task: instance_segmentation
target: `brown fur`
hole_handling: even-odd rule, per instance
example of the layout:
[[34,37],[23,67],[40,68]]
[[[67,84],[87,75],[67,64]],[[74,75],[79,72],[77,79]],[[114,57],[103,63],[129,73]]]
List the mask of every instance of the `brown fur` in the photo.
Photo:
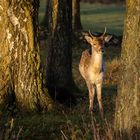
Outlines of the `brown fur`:
[[98,37],[93,37],[91,33],[90,35],[92,36],[85,36],[85,38],[87,41],[91,46],[91,55],[89,50],[85,50],[82,54],[79,66],[79,69],[82,76],[85,80],[89,91],[89,104],[90,102],[89,109],[91,111],[93,111],[93,104],[95,92],[95,89],[97,92],[97,97],[99,105],[99,109],[100,111],[101,117],[103,117],[103,113],[102,100],[101,96],[102,92],[102,87],[104,71],[104,66],[103,55],[104,45],[105,41],[109,41],[111,38],[110,36],[106,38],[104,36]]
[[[85,50],[82,54],[79,66],[79,69],[82,69],[80,71],[82,76],[83,76],[85,80],[86,76],[85,74],[90,62],[91,57],[91,53],[90,55],[89,50]],[[83,66],[83,64],[84,64],[84,65]]]

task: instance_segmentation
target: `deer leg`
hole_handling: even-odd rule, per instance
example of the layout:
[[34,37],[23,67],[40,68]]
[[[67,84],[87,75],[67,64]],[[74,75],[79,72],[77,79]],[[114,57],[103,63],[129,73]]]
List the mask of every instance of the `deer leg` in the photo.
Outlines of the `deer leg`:
[[102,100],[102,84],[99,84],[96,86],[97,90],[97,96],[99,107],[99,109],[102,119],[104,115],[103,111]]
[[93,105],[95,93],[95,86],[94,86],[90,83],[88,81],[87,85],[89,93],[89,111],[92,112],[93,112]]

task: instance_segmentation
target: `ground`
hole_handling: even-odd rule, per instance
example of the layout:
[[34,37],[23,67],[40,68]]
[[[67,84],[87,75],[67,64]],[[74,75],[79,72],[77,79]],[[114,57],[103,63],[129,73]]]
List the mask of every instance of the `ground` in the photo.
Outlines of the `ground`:
[[[117,85],[119,78],[118,70],[120,63],[120,56],[121,46],[116,46],[118,47],[112,46],[106,48],[106,52],[105,56],[106,60],[106,71],[104,84],[103,91],[103,103],[105,114],[106,121],[102,121],[99,114],[97,101],[96,99],[94,105],[95,111],[92,116],[88,110],[88,93],[87,88],[84,81],[80,75],[78,68],[80,58],[82,51],[88,47],[85,45],[75,44],[73,47],[73,76],[77,86],[81,89],[81,94],[77,94],[77,105],[73,108],[65,108],[61,107],[61,111],[58,107],[58,110],[49,112],[46,115],[45,113],[39,114],[27,114],[19,116],[13,120],[7,116],[9,114],[5,114],[6,119],[0,120],[1,128],[5,125],[6,127],[10,126],[9,130],[7,129],[5,133],[7,134],[12,130],[12,137],[20,137],[20,139],[30,140],[34,139],[35,140],[58,140],[62,139],[66,140],[68,139],[77,140],[91,140],[96,137],[100,137],[105,135],[108,140],[111,135],[111,131],[110,127],[112,127],[114,115],[115,105],[115,100],[117,93]],[[118,35],[122,35],[123,29],[123,23],[125,7],[121,5],[105,5],[95,4],[93,5],[89,4],[85,4],[81,3],[81,14],[82,24],[85,30],[98,31],[103,32],[105,25],[107,28],[107,32],[112,33]],[[43,12],[45,9],[45,5],[42,0],[40,7],[40,12],[39,16],[40,22],[43,17]],[[13,123],[10,121],[14,121]],[[0,137],[1,140],[1,134]]]

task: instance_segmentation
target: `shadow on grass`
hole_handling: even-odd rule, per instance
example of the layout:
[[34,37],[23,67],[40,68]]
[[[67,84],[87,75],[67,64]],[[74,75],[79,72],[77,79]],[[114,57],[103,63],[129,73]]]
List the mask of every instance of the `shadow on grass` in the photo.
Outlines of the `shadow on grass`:
[[[117,93],[117,86],[107,86],[103,87],[102,99],[104,111],[104,115],[105,115],[104,117],[108,120],[112,121],[114,120],[115,108],[116,99]],[[97,94],[95,94],[94,101],[94,106],[93,104],[94,108],[94,112],[93,113],[96,118],[96,119],[100,119],[99,108],[97,98]],[[89,104],[88,101],[86,102]],[[88,100],[88,98],[86,99]],[[88,93],[87,94],[88,96]]]
[[105,116],[108,120],[109,119],[113,120],[115,118],[113,117],[115,113],[115,107],[117,92],[117,86],[105,86],[103,89],[103,100],[102,98],[103,102]]

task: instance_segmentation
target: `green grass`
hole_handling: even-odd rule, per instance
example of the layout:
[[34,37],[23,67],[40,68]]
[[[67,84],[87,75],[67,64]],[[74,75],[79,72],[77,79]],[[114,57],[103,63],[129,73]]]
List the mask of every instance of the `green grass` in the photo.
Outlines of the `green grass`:
[[89,29],[93,31],[103,32],[105,25],[107,28],[107,32],[119,35],[121,35],[123,30],[124,17],[125,7],[121,5],[108,5],[94,4],[96,5],[88,4],[83,4],[82,2],[81,7],[81,18],[82,24],[85,30],[89,30]]
[[[14,123],[12,127],[12,131],[13,137],[17,136],[20,128],[22,128],[20,135],[20,139],[27,140],[56,140],[67,139],[63,137],[73,140],[92,140],[94,135],[99,136],[98,129],[101,135],[108,135],[107,140],[112,136],[112,131],[109,129],[112,124],[114,118],[115,102],[116,97],[117,93],[117,84],[119,79],[118,72],[119,64],[120,48],[112,47],[106,49],[107,68],[106,69],[105,80],[103,90],[103,103],[105,112],[105,116],[108,122],[106,127],[106,122],[101,121],[98,108],[97,99],[95,100],[94,107],[95,111],[93,115],[96,119],[96,123],[91,119],[93,119],[91,115],[88,111],[88,93],[87,88],[83,79],[80,75],[78,68],[78,65],[82,51],[86,49],[84,46],[77,46],[73,48],[73,76],[75,81],[77,85],[81,90],[81,96],[79,96],[77,105],[73,108],[62,108],[55,111],[50,112],[42,114],[29,114],[31,115],[26,114],[22,116],[15,118]],[[124,6],[106,5],[94,4],[96,5],[86,4],[81,3],[81,15],[82,23],[84,30],[103,31],[105,25],[108,29],[108,32],[115,34],[121,35],[123,30]],[[39,16],[40,22],[42,19],[44,14],[45,8],[45,1],[42,0]],[[4,126],[9,127],[6,123],[6,116],[3,121],[0,119],[0,126]],[[6,134],[9,133],[8,129]]]
[[[81,3],[81,19],[84,31],[85,30],[89,30],[97,32],[103,32],[106,25],[107,29],[107,32],[112,33],[118,35],[122,35],[123,31],[123,27],[125,11],[125,6],[121,5],[107,5],[95,4]],[[40,23],[43,18],[45,9],[45,1],[42,1],[40,5],[40,11],[39,15]]]

